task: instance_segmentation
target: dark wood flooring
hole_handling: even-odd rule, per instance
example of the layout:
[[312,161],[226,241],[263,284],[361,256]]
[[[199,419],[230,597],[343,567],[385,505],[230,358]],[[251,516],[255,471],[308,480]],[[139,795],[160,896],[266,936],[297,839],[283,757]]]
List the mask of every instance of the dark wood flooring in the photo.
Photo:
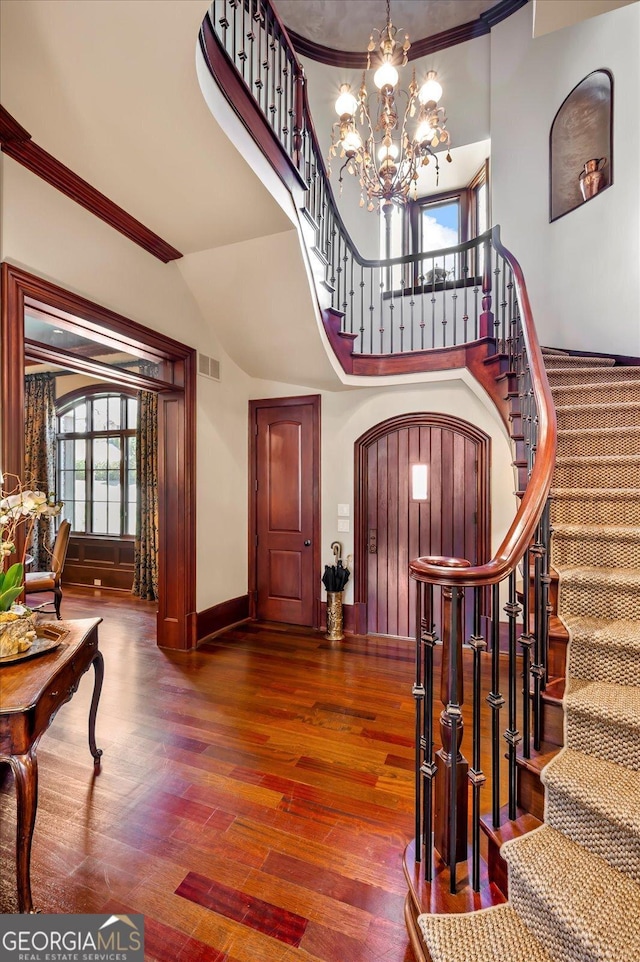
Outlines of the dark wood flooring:
[[[61,708],[38,749],[40,789],[32,862],[32,887],[35,905],[43,912],[137,912],[145,914],[145,958],[153,962],[411,962],[412,957],[403,920],[404,883],[401,854],[413,833],[413,644],[388,638],[351,638],[332,644],[319,633],[266,624],[249,624],[232,630],[192,653],[164,652],[155,647],[155,606],[126,596],[89,589],[67,589],[63,603],[63,617],[103,616],[99,643],[105,659],[105,682],[97,723],[97,743],[104,751],[102,771],[94,778],[86,731],[93,677],[86,675],[71,702]],[[5,767],[0,795],[1,911],[15,911],[14,861],[15,805],[12,777]]]

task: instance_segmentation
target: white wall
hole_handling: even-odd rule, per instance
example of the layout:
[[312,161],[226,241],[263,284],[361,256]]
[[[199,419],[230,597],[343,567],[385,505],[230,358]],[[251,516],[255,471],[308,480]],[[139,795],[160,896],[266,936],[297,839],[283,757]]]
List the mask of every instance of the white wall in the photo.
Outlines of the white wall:
[[[412,412],[434,412],[454,415],[475,424],[490,435],[492,455],[491,484],[492,489],[491,530],[492,549],[498,546],[516,512],[515,486],[510,449],[505,430],[490,402],[485,403],[453,372],[451,379],[428,381],[418,384],[389,384],[383,389],[371,387],[338,392],[321,392],[321,419],[322,565],[332,563],[331,544],[335,539],[343,544],[343,558],[354,554],[354,444],[357,438],[374,425],[391,417]],[[290,386],[255,380],[251,388],[253,398],[263,398],[310,393],[304,387],[295,392]],[[348,504],[350,508],[350,531],[346,533],[337,530],[337,504]],[[349,580],[345,595],[345,604],[353,602],[353,579]],[[324,599],[323,590],[319,583],[318,596]]]
[[[531,3],[492,29],[491,36],[491,91],[492,195],[494,222],[501,224],[503,241],[523,267],[541,342],[551,346],[640,356],[640,140],[638,119],[640,115],[640,4],[636,3],[532,40],[531,36]],[[589,72],[602,67],[610,69],[614,77],[613,186],[556,222],[549,224],[549,131],[555,115],[565,97]]]
[[250,379],[226,356],[200,312],[175,263],[165,265],[6,156],[2,155],[2,224],[1,259],[36,274],[220,360],[221,383],[197,378],[197,606],[200,610],[247,592],[247,513],[246,482],[247,460],[247,401]]

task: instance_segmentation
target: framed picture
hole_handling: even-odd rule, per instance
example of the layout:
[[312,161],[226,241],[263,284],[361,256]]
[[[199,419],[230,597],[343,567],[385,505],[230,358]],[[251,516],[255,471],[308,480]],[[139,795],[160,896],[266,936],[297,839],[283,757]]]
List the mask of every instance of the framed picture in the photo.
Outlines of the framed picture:
[[594,197],[613,183],[612,113],[613,107],[613,78],[611,72],[603,68],[591,72],[568,94],[556,114],[550,129],[550,223],[563,216]]

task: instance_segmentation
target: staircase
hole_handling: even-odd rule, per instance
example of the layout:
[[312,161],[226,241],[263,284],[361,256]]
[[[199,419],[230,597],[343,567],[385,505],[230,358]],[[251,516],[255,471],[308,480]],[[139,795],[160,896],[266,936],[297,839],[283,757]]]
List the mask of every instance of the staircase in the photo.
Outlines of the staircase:
[[432,962],[517,962],[547,960],[558,962],[640,961],[640,368],[614,367],[611,359],[569,356],[560,352],[542,351],[558,417],[558,452],[552,490],[552,564],[559,576],[558,613],[570,633],[564,701],[565,746],[541,772],[546,794],[544,825],[502,845],[501,854],[508,866],[509,902],[470,915],[421,915],[417,920]]

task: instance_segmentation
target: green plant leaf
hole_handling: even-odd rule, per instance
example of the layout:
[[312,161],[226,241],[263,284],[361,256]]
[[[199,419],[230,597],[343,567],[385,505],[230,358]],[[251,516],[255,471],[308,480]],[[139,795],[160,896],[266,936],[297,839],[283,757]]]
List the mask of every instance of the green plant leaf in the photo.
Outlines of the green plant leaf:
[[8,610],[16,599],[20,594],[22,590],[22,585],[4,590],[0,595],[0,611],[4,612]]
[[22,563],[15,563],[9,568],[4,577],[3,590],[5,590],[16,587],[18,585],[22,586],[24,571]]

